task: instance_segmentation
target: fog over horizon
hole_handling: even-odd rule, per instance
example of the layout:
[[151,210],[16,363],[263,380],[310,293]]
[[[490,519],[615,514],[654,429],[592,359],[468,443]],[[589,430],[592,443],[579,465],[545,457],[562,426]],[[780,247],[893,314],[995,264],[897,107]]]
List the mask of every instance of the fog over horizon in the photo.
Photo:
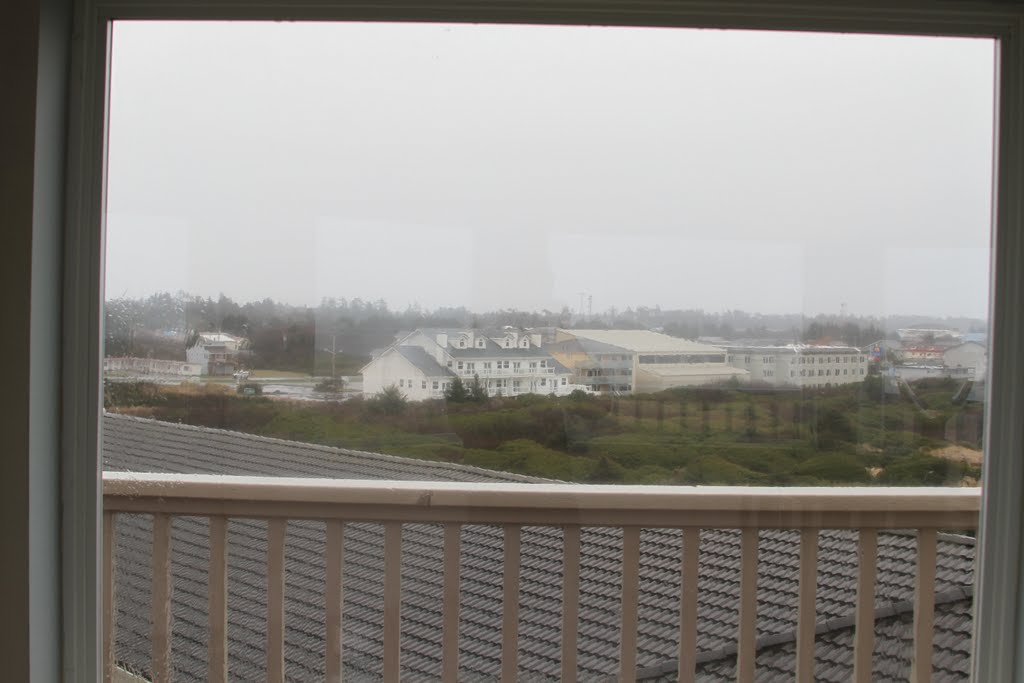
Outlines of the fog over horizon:
[[140,297],[160,292],[317,306],[324,298],[385,300],[391,309],[461,307],[474,311],[580,309],[580,292],[593,298],[593,310],[649,308],[805,315],[891,316],[988,318],[992,166],[994,47],[992,40],[667,29],[338,23],[117,22],[114,28],[109,142],[106,297]]

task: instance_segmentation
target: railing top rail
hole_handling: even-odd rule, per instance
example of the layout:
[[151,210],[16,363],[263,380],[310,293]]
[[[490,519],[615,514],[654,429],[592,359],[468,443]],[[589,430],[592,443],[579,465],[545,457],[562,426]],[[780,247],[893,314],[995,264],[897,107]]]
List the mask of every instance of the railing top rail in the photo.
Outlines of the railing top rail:
[[221,514],[296,518],[401,519],[411,522],[460,521],[466,523],[514,522],[553,525],[569,523],[622,526],[633,524],[658,527],[697,525],[712,527],[858,527],[917,528],[921,527],[974,528],[980,505],[980,488],[891,488],[640,486],[510,483],[454,483],[184,474],[104,472],[103,485],[106,509],[117,511],[164,511],[176,514]]

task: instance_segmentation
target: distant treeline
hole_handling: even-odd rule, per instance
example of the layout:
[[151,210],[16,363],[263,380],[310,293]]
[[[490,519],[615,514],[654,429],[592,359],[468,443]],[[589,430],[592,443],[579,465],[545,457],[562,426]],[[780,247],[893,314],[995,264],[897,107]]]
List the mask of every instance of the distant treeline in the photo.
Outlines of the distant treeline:
[[[683,338],[764,339],[777,342],[820,341],[862,346],[887,336],[886,331],[915,324],[941,324],[931,319],[906,317],[881,319],[864,317],[766,315],[736,311],[710,313],[699,310],[665,310],[642,306],[620,310],[614,308],[582,318],[566,307],[558,311],[524,311],[508,309],[477,313],[463,307],[426,310],[411,306],[403,311],[391,310],[383,300],[326,298],[317,306],[296,306],[267,299],[241,304],[222,294],[217,299],[162,292],[145,298],[122,298],[106,301],[106,355],[126,355],[183,360],[188,335],[198,331],[220,331],[250,339],[245,363],[256,369],[273,369],[328,374],[332,350],[338,350],[337,371],[343,374],[355,373],[374,351],[393,342],[397,333],[423,327],[577,327],[623,329],[654,329]],[[943,321],[962,328],[984,326],[983,321]]]

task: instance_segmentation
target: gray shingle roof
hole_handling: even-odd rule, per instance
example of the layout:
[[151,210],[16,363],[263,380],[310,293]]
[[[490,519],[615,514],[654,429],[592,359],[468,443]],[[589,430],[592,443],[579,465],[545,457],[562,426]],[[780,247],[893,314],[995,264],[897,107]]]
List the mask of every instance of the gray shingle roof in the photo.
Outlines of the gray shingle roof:
[[421,347],[417,346],[395,346],[394,349],[407,360],[428,377],[437,377],[454,376],[454,373],[449,369],[441,365]]
[[[104,460],[107,470],[189,472],[440,481],[540,481],[528,477],[468,467],[316,446],[228,432],[111,415],[104,418]],[[502,529],[469,525],[463,529],[461,568],[461,680],[495,680],[499,672],[502,586]],[[528,527],[523,530],[519,655],[522,680],[550,680],[558,677],[561,621],[561,530]],[[436,525],[406,525],[403,536],[402,680],[436,680],[440,672],[442,530]],[[325,564],[322,522],[293,522],[288,525],[286,601],[286,664],[289,681],[322,680],[324,647],[323,605]],[[621,531],[606,529],[583,529],[580,592],[580,679],[602,680],[615,672],[618,654]],[[376,680],[380,671],[383,562],[382,527],[371,524],[348,524],[345,539],[344,665],[347,674],[358,680]],[[229,627],[231,676],[235,681],[264,679],[265,523],[237,519],[229,525]],[[663,674],[673,668],[678,630],[680,533],[669,530],[644,530],[641,542],[638,667],[653,680],[671,680]],[[734,658],[729,655],[738,627],[739,533],[707,529],[702,535],[699,593],[701,680],[731,680]],[[795,627],[799,536],[795,531],[763,531],[760,546],[758,633],[764,640],[758,654],[759,679],[792,679],[794,655],[790,635]],[[198,518],[176,518],[173,525],[174,622],[174,680],[206,679],[206,521]],[[117,658],[128,668],[145,674],[149,665],[150,518],[143,516],[119,515],[117,545]],[[905,678],[910,654],[907,603],[913,596],[915,539],[906,533],[879,534],[877,605],[878,613],[875,663],[878,680]],[[935,680],[967,680],[974,548],[969,538],[941,537],[936,590],[948,599],[936,608]],[[857,567],[856,538],[852,532],[826,530],[820,537],[818,615],[822,623],[852,615]],[[849,680],[852,663],[851,630],[834,621],[817,641],[819,680]]]

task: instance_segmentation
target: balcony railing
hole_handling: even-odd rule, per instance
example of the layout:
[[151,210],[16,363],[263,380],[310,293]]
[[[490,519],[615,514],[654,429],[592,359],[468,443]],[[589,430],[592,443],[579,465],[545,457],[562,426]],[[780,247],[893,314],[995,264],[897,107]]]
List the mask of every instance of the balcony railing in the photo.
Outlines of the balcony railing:
[[859,529],[854,645],[854,681],[871,681],[878,530],[916,529],[917,547],[911,680],[930,681],[931,671],[938,531],[975,529],[981,500],[978,488],[799,488],[591,486],[548,484],[394,482],[200,475],[104,473],[104,665],[106,681],[115,680],[115,524],[118,513],[152,515],[151,678],[156,683],[171,679],[171,521],[176,515],[209,518],[208,681],[228,680],[228,607],[227,538],[229,518],[267,519],[266,681],[284,681],[284,633],[285,540],[288,520],[326,521],[325,669],[327,681],[342,680],[342,546],[346,523],[376,522],[384,525],[383,681],[398,681],[400,670],[402,525],[431,523],[443,525],[443,603],[441,667],[443,681],[456,681],[459,673],[460,543],[462,525],[498,525],[504,529],[501,651],[501,681],[517,681],[521,532],[523,527],[560,527],[563,531],[561,678],[577,680],[581,527],[610,527],[622,529],[622,563],[619,680],[633,681],[637,672],[640,529],[682,529],[678,680],[694,682],[697,659],[697,587],[699,541],[702,530],[739,529],[741,550],[737,680],[754,681],[757,646],[757,588],[759,531],[768,528],[800,531],[796,679],[812,681],[815,645],[818,535],[822,529]]

